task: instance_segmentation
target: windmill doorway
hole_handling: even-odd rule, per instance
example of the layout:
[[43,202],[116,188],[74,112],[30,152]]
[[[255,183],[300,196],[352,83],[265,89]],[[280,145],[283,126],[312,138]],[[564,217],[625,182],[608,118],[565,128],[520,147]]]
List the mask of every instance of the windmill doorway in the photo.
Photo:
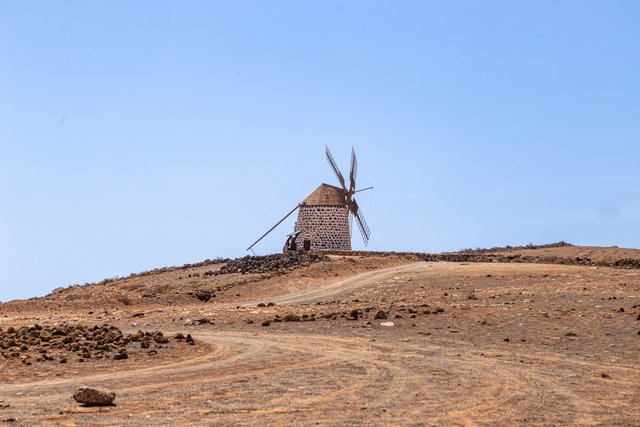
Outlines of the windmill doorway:
[[311,241],[310,239],[306,239],[303,241],[303,245],[304,251],[310,251],[311,249]]

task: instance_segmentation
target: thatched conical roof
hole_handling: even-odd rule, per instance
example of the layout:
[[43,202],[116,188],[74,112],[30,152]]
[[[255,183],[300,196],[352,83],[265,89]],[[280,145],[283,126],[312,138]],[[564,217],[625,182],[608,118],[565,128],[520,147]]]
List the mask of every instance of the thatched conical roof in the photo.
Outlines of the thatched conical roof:
[[315,190],[305,198],[302,204],[307,205],[346,205],[346,194],[344,190],[338,187],[322,183],[316,190]]

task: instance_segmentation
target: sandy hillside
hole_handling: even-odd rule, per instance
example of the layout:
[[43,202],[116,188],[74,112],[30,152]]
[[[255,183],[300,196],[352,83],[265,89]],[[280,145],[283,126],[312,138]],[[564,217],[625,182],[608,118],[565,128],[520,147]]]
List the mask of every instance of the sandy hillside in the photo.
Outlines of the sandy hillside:
[[[0,304],[0,421],[13,425],[441,425],[607,425],[640,425],[640,250],[554,245],[546,247],[501,248],[446,254],[365,253],[293,256],[278,255],[234,260],[208,260],[197,264],[165,268],[99,283],[56,290],[44,298]],[[70,397],[82,384],[116,391],[115,407],[83,407]]]

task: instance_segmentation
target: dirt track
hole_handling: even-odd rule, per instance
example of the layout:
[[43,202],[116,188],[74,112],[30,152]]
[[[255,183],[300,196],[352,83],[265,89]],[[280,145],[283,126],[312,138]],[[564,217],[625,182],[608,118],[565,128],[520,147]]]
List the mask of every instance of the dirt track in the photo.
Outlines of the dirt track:
[[[245,289],[240,307],[230,303],[208,304],[202,309],[184,309],[216,316],[219,323],[191,328],[200,346],[211,345],[206,354],[148,367],[142,363],[131,370],[102,373],[89,372],[52,378],[42,367],[25,368],[25,380],[1,386],[0,402],[11,406],[0,410],[0,419],[15,418],[18,424],[87,425],[193,424],[198,425],[258,424],[386,425],[640,425],[640,322],[634,319],[640,312],[640,272],[588,267],[523,264],[471,264],[419,262],[359,273],[353,276],[318,280],[285,295],[268,297],[277,306],[258,309],[255,304],[266,299]],[[287,313],[345,311],[366,307],[385,308],[395,326],[383,327],[372,315],[360,320],[318,320],[314,322],[283,322],[261,327],[260,320]],[[118,393],[115,407],[83,408],[69,398],[80,384],[110,388]],[[176,326],[160,315],[147,321],[169,330]],[[256,318],[254,324],[244,324],[246,317]],[[430,312],[437,306],[444,310],[437,315]],[[411,318],[407,309],[415,307],[416,315]],[[47,379],[36,379],[40,371]]]

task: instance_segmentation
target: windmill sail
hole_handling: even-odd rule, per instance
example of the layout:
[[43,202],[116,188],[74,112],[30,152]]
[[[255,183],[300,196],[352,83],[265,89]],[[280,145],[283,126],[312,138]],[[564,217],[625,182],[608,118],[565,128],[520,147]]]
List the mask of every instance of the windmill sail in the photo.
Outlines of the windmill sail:
[[370,230],[358,205],[354,198],[350,202],[349,207],[350,211],[355,218],[363,240],[366,246],[370,237]]
[[329,146],[325,146],[326,152],[326,158],[337,177],[342,187],[346,192],[347,190],[344,178],[337,165],[328,147]]
[[351,165],[350,170],[350,187],[349,192],[350,194],[354,194],[356,186],[357,161],[357,160],[354,148],[352,147]]

